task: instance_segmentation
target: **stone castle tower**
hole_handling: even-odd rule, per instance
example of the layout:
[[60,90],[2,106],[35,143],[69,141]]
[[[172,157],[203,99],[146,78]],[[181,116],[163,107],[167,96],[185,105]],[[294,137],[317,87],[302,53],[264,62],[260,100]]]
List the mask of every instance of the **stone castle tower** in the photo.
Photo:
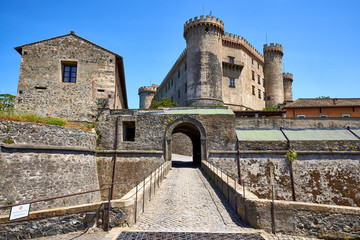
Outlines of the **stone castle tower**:
[[293,74],[291,73],[283,73],[283,77],[284,93],[284,102],[291,102],[293,101],[292,90]]
[[192,66],[187,72],[187,105],[192,106],[207,106],[210,104],[222,103],[222,37],[224,34],[224,25],[222,21],[217,18],[208,16],[200,16],[200,18],[191,19],[184,24],[184,38],[186,39],[187,47],[187,62],[188,66]]
[[184,25],[183,35],[186,41],[186,47],[154,93],[151,87],[143,87],[139,88],[140,108],[149,108],[152,99],[159,101],[164,97],[169,98],[180,106],[215,106],[219,104],[231,107],[235,111],[247,109],[261,110],[265,107],[271,107],[282,105],[286,102],[292,101],[292,74],[282,72],[283,46],[277,43],[265,44],[263,50],[263,55],[244,38],[235,34],[224,33],[224,23],[218,18],[210,16],[200,16],[188,20]]
[[284,85],[282,69],[282,63],[283,49],[282,45],[278,44],[270,43],[270,45],[265,44],[263,49],[264,55],[264,73],[266,84],[265,83],[266,99],[266,107],[271,107],[276,106],[284,102]]
[[151,84],[153,85],[149,87],[143,86],[145,87],[140,87],[138,92],[140,99],[139,108],[142,109],[146,109],[150,108],[155,93],[158,87],[159,86],[155,84]]

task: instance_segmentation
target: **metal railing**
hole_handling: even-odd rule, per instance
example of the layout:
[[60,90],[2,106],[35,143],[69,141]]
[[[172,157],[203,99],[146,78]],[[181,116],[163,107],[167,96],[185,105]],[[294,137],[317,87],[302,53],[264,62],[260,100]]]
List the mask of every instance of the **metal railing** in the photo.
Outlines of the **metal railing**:
[[139,191],[143,192],[142,213],[145,209],[145,192],[147,184],[149,183],[149,202],[151,199],[152,190],[156,195],[156,184],[159,189],[160,185],[160,182],[162,182],[164,178],[166,173],[165,171],[169,171],[171,165],[171,161],[166,161],[159,166],[149,171],[144,175],[136,180],[125,182],[118,182],[102,184],[100,188],[92,190],[75,193],[47,198],[29,201],[0,206],[0,209],[7,208],[24,204],[43,202],[75,196],[96,192],[104,190],[108,190],[108,200],[106,206],[103,201],[99,207],[97,212],[96,217],[98,217],[98,213],[101,209],[102,206],[104,206],[104,210],[106,210],[107,219],[106,224],[106,230],[109,231],[110,206],[111,198],[111,190],[113,185],[132,184],[136,184],[135,188],[135,192],[130,196],[126,198],[121,198],[121,200],[129,200],[135,196],[135,201],[134,218],[135,224],[137,220],[138,199]]
[[[247,223],[247,219],[246,198],[246,185],[254,185],[266,187],[271,187],[271,207],[270,211],[271,219],[271,225],[272,233],[276,235],[275,212],[275,207],[274,203],[276,199],[275,192],[275,188],[281,188],[285,187],[275,184],[269,184],[255,183],[241,179],[237,176],[234,176],[234,174],[227,171],[223,169],[208,162],[206,162],[207,166],[212,172],[218,176],[213,179],[216,185],[220,186],[218,178],[222,180],[221,190],[224,189],[223,184],[226,183],[227,187],[227,198],[230,202],[230,188],[232,187],[229,183],[229,175],[234,177],[230,177],[233,181],[234,187],[233,185],[234,193],[234,206],[235,212],[237,209],[237,198],[241,193],[237,189],[237,185],[240,185],[242,188],[243,201],[244,213],[244,222]],[[223,190],[222,190],[225,196],[226,198],[226,195]],[[223,177],[224,174],[227,177]],[[236,182],[242,182],[240,184]],[[210,176],[211,178],[211,173]]]

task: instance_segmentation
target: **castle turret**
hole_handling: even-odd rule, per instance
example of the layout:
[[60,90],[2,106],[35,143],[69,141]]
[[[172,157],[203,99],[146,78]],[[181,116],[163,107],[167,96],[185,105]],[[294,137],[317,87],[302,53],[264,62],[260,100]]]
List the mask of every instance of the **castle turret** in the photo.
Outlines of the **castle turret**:
[[158,87],[158,85],[154,84],[151,85],[153,86],[147,86],[149,87],[143,86],[145,87],[140,87],[138,93],[140,98],[139,101],[139,109],[149,109],[151,105],[155,93]]
[[291,73],[283,73],[283,77],[284,93],[284,101],[287,102],[292,102],[293,100],[292,94],[292,90],[293,74]]
[[271,43],[269,46],[265,44],[263,49],[264,55],[264,72],[265,80],[266,102],[266,107],[271,107],[276,106],[284,102],[284,89],[282,69],[282,63],[283,49],[282,45],[278,44]]
[[224,33],[224,24],[220,19],[208,16],[200,16],[200,18],[196,17],[187,21],[184,25],[184,38],[186,39],[187,47],[187,64],[189,66],[187,73],[187,105],[194,106],[207,106],[210,104],[222,103],[222,37]]

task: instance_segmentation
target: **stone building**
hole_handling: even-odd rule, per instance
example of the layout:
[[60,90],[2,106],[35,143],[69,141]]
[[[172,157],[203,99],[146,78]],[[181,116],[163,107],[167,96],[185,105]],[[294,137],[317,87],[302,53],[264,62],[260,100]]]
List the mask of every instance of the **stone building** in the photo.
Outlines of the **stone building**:
[[286,110],[286,117],[297,118],[325,118],[356,117],[360,117],[360,98],[330,98],[326,99],[300,98],[293,102],[286,105],[284,109]]
[[228,106],[235,110],[243,110],[247,109],[262,110],[265,106],[272,107],[292,100],[292,74],[282,74],[282,65],[283,47],[279,44],[264,45],[264,56],[242,37],[224,32],[224,22],[217,18],[208,16],[199,16],[184,23],[184,36],[187,45],[156,91],[148,94],[146,100],[141,94],[146,87],[139,88],[140,102],[140,108],[145,108],[150,104],[144,104],[151,97],[158,101],[163,97],[170,98],[180,106],[214,106],[223,105]]
[[33,113],[37,115],[44,116],[60,117],[73,122],[93,122],[96,118],[98,114],[99,108],[128,109],[123,61],[121,56],[97,45],[81,37],[77,36],[73,31],[68,34],[64,35],[28,44],[17,47],[14,49],[22,55],[17,96],[16,101],[15,108],[18,113]]

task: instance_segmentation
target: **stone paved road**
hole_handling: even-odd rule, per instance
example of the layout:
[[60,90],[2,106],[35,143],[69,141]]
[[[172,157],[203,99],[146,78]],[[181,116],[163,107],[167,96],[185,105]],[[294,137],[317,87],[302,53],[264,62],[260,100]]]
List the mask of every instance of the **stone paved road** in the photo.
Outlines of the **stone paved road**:
[[248,232],[250,229],[241,221],[236,213],[231,208],[226,199],[215,191],[201,170],[192,163],[191,158],[177,155],[173,155],[173,166],[159,190],[145,210],[140,216],[137,224],[132,229],[137,230],[146,231],[205,232]]

